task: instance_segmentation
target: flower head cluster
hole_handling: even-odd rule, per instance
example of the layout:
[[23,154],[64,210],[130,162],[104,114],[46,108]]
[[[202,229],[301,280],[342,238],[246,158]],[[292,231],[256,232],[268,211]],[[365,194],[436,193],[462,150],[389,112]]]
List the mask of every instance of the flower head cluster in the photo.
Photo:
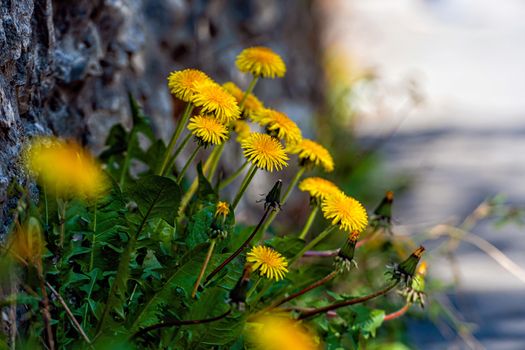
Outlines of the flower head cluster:
[[[263,103],[254,95],[251,92],[246,98],[243,105],[242,110],[243,118],[249,118],[253,120],[259,112],[260,113],[264,108]],[[236,100],[239,105],[243,99],[245,94],[234,82],[228,82],[222,85]]]
[[243,50],[237,57],[236,62],[237,68],[242,72],[248,72],[257,77],[272,78],[279,77],[283,77],[286,71],[286,67],[284,62],[280,56],[267,47],[252,47]]
[[290,145],[294,145],[300,142],[302,138],[302,134],[300,129],[295,122],[283,113],[275,110],[266,108],[257,116],[257,122],[262,126],[264,126],[270,135],[274,136]]
[[219,145],[226,141],[228,137],[228,131],[227,127],[214,117],[210,116],[194,116],[189,120],[188,128],[194,136],[198,139],[200,143],[206,146],[210,144]]
[[172,94],[176,96],[179,99],[186,102],[191,102],[193,97],[196,92],[196,87],[204,83],[211,83],[212,81],[206,74],[201,71],[194,69],[186,69],[178,71],[171,72],[168,78],[168,86]]
[[309,193],[311,198],[317,201],[323,200],[328,196],[335,193],[339,193],[341,191],[335,184],[330,181],[323,178],[317,177],[310,177],[306,178],[300,182],[298,187],[301,191]]
[[328,150],[318,143],[314,141],[307,139],[302,139],[297,145],[290,147],[290,153],[294,154],[298,154],[299,159],[301,165],[309,167],[316,166],[321,166],[326,172],[330,172],[334,170],[334,163],[333,159]]
[[91,154],[75,142],[71,141],[67,141],[52,137],[37,137],[31,141],[24,153],[24,163],[29,172],[35,176],[40,185],[44,187],[46,191],[50,192],[65,198],[76,197],[83,199],[95,199],[103,196],[108,188],[108,179],[95,159]]
[[341,230],[349,232],[357,231],[358,232],[362,232],[366,227],[368,223],[368,217],[365,209],[360,202],[353,198],[344,194],[342,191],[327,196],[322,202],[321,207],[322,211],[325,218],[331,221],[333,225],[338,225]]
[[252,270],[259,270],[260,275],[272,279],[278,280],[283,279],[288,270],[287,268],[288,264],[287,260],[279,253],[271,248],[264,246],[255,246],[247,255],[247,262],[252,264]]
[[319,350],[321,347],[316,336],[307,328],[302,324],[289,318],[287,315],[264,315],[251,320],[247,326],[247,337],[250,343],[258,350],[282,350],[286,349],[293,350]]
[[226,125],[236,120],[240,117],[240,110],[234,97],[218,84],[211,82],[201,84],[197,84],[195,88],[195,92],[192,99],[194,105],[201,108],[201,114],[212,114],[222,123]]
[[269,171],[280,170],[287,165],[287,160],[289,159],[281,143],[276,139],[268,135],[259,133],[252,133],[240,143],[242,148],[243,148],[245,157],[253,164],[259,168]]

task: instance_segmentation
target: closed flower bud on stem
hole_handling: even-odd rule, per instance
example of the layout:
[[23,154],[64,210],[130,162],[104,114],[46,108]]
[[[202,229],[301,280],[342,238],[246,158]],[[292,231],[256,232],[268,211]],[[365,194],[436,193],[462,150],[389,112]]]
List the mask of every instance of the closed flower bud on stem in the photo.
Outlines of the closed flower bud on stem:
[[334,267],[338,273],[345,273],[343,272],[348,271],[353,267],[357,267],[357,262],[353,259],[357,242],[359,237],[359,231],[353,231],[349,236],[342,248],[339,250],[338,254],[334,259]]
[[386,272],[391,276],[391,280],[402,281],[407,285],[411,285],[410,284],[416,271],[417,266],[420,260],[425,249],[423,246],[421,246],[413,252],[406,260],[399,264],[394,264],[389,266],[389,271]]
[[391,233],[392,217],[392,206],[394,198],[394,194],[392,191],[388,191],[385,195],[381,202],[375,210],[372,217],[371,225],[376,228],[383,228],[387,230],[387,232]]
[[268,194],[265,199],[264,207],[265,209],[269,207],[274,209],[275,210],[280,209],[281,207],[281,202],[280,202],[282,186],[282,180],[279,179],[274,185]]
[[410,284],[405,287],[400,293],[402,295],[406,298],[407,303],[413,304],[418,303],[423,309],[425,302],[425,278],[427,267],[426,261],[422,261],[417,271]]

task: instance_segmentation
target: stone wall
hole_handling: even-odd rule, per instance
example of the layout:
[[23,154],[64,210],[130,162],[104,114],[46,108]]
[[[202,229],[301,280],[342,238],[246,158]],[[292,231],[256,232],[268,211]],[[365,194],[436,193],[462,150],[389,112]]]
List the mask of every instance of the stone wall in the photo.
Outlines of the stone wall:
[[221,1],[143,0],[0,0],[0,234],[5,233],[16,199],[7,195],[7,187],[13,180],[28,186],[17,160],[23,143],[29,136],[37,134],[54,134],[77,139],[94,150],[99,151],[110,126],[117,122],[128,123],[127,92],[134,94],[154,120],[154,124],[165,138],[172,129],[175,106],[164,83],[167,75],[171,70],[186,67],[196,67],[204,70],[220,81],[233,79],[242,85],[245,78],[234,70],[233,63],[236,55],[243,47],[259,44],[270,46],[283,55],[290,68],[286,79],[260,84],[258,92],[266,102],[283,105],[292,98],[303,114],[312,110],[321,99],[319,79],[317,21],[310,1],[247,0]]

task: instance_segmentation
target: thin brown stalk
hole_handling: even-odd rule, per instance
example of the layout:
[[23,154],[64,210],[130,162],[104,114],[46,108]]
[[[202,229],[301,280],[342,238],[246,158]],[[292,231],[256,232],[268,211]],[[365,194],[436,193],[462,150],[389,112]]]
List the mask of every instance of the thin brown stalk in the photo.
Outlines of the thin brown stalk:
[[411,305],[410,303],[407,303],[400,309],[394,312],[385,315],[383,320],[384,322],[393,320],[398,318],[404,315],[409,309]]
[[371,294],[361,297],[333,304],[323,307],[304,312],[299,315],[298,319],[304,319],[312,317],[317,315],[323,313],[343,307],[357,304],[365,302],[387,293],[396,286],[400,282],[396,281],[395,282],[383,289]]
[[49,282],[45,281],[45,284],[57,298],[76,329],[78,330],[81,335],[88,344],[91,344],[91,341],[81,326],[76,319],[68,306],[65,301],[59,293],[54,288]]
[[161,323],[146,327],[135,333],[131,338],[135,338],[143,335],[149,332],[154,330],[168,327],[172,327],[188,325],[193,325],[209,323],[219,320],[226,317],[231,313],[232,309],[230,307],[226,312],[218,316],[211,318],[206,319],[190,320],[174,320]]
[[268,206],[265,211],[259,222],[250,235],[238,249],[233,253],[208,275],[205,281],[205,285],[221,270],[241,253],[245,249],[264,223],[269,213],[273,208],[272,206]]

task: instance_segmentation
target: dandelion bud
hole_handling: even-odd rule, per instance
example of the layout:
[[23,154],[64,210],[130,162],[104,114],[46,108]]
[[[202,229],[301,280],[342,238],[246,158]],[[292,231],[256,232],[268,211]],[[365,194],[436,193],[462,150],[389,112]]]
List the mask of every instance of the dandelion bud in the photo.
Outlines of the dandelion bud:
[[338,254],[334,259],[334,266],[339,274],[350,270],[352,266],[357,267],[357,263],[354,259],[355,248],[359,237],[359,231],[353,231],[349,236],[342,248],[339,250]]
[[394,193],[392,191],[388,191],[385,195],[381,202],[375,210],[374,215],[371,221],[371,225],[377,228],[381,227],[385,228],[390,232],[391,225],[392,221],[392,206],[394,197]]
[[406,260],[399,264],[394,264],[388,267],[391,269],[387,272],[393,280],[402,281],[407,285],[409,285],[416,271],[417,266],[420,260],[425,249],[423,246],[421,246],[413,252]]
[[425,302],[425,291],[425,276],[427,268],[427,265],[425,261],[422,261],[418,269],[409,286],[402,290],[401,293],[406,299],[407,303],[412,303],[410,304],[418,303],[423,309]]
[[281,199],[282,180],[279,179],[274,185],[268,194],[265,199],[264,207],[265,209],[269,207],[274,208],[272,209],[276,210],[281,208],[280,197]]

